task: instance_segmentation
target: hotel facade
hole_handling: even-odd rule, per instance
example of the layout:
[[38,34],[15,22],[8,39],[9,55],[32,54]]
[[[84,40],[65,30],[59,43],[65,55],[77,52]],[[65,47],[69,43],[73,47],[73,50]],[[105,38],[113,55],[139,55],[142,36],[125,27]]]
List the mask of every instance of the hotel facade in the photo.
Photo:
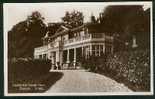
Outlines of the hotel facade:
[[50,59],[51,61],[51,69],[58,69],[59,66],[62,69],[66,69],[70,67],[73,68],[78,68],[79,65],[77,64],[80,64],[82,59],[88,59],[92,56],[100,56],[107,53],[113,53],[113,36],[108,33],[104,32],[103,28],[96,24],[90,24],[86,23],[88,24],[82,24],[84,25],[71,29],[70,29],[62,25],[60,27],[55,34],[51,36],[50,37],[48,31],[46,34],[42,39],[43,41],[43,46],[38,47],[34,49],[34,58],[37,59]]

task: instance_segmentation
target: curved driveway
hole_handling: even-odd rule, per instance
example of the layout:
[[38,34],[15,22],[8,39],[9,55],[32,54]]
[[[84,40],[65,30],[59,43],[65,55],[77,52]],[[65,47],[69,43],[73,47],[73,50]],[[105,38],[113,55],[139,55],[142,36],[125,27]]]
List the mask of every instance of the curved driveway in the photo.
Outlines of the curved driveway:
[[62,72],[64,73],[63,77],[52,86],[47,92],[48,93],[58,92],[62,93],[69,92],[131,92],[131,90],[122,84],[119,83],[103,75],[98,74],[90,72],[89,72],[82,70],[57,70],[57,72]]

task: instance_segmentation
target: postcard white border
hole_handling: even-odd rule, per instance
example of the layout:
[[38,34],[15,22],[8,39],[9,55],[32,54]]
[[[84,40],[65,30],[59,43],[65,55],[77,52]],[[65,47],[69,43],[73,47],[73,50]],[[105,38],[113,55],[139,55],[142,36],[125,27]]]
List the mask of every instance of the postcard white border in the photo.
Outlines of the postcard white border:
[[[151,85],[150,90],[151,88],[150,92],[101,92],[85,93],[8,93],[8,66],[7,68],[8,64],[7,62],[8,60],[8,52],[7,54],[8,50],[8,34],[6,30],[5,29],[5,25],[6,25],[4,21],[5,19],[4,15],[3,17],[3,21],[4,25],[3,29],[4,31],[3,35],[4,39],[4,61],[3,59],[4,63],[4,96],[99,96],[97,95],[104,96],[110,96],[127,95],[153,95],[154,93],[153,75],[153,15],[152,4],[154,4],[150,1],[140,2],[141,1],[135,2],[129,2],[125,1],[127,2],[102,2],[105,3],[107,5],[141,5],[145,3],[146,4],[150,5],[150,33],[151,31],[150,38],[150,42],[151,40],[150,45],[151,49],[149,50],[151,50],[150,55],[151,58],[150,59],[151,70],[150,71],[151,78],[150,85]],[[85,2],[63,2],[65,4],[68,3],[68,4],[77,3],[87,3]],[[4,3],[3,6],[3,13],[4,11],[4,5],[8,3]],[[88,2],[91,3],[95,3],[93,2]],[[34,4],[38,4],[40,3],[36,3]],[[59,3],[59,2],[57,2],[55,3]],[[53,3],[52,3],[50,4],[55,4]],[[61,3],[62,3],[61,1],[60,4]],[[15,4],[14,2],[13,4]]]

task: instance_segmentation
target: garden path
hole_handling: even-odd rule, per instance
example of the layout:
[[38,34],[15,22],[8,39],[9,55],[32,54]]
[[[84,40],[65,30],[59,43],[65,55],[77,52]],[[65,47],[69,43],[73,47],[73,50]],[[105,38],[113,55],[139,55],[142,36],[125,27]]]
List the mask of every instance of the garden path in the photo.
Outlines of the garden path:
[[121,84],[103,75],[98,74],[90,72],[88,72],[84,70],[55,70],[58,72],[62,72],[64,74],[62,78],[56,82],[53,86],[46,91],[46,93],[57,93],[57,92],[59,93],[72,92],[74,93],[79,92],[77,93],[82,92],[132,92],[132,90],[131,90],[123,84]]

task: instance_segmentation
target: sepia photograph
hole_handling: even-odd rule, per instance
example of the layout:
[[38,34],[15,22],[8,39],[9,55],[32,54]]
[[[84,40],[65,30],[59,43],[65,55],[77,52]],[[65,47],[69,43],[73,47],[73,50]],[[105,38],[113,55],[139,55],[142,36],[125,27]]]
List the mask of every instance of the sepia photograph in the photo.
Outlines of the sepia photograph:
[[74,96],[119,95],[153,95],[153,41],[152,2],[57,2],[53,3],[3,3],[4,43],[4,95],[7,96]]

